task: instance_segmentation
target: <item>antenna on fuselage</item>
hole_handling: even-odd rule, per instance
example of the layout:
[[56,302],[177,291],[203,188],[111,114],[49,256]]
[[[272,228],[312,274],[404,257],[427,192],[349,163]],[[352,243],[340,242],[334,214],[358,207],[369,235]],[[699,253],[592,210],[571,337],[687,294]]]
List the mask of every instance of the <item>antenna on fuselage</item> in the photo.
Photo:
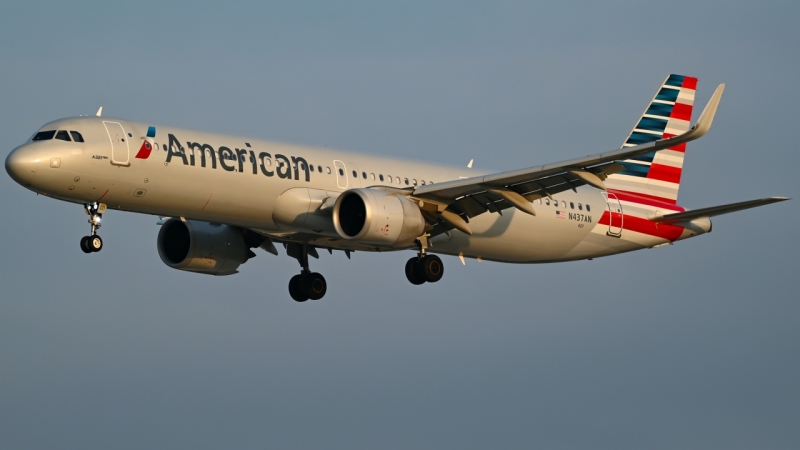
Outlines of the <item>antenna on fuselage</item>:
[[100,117],[102,114],[103,107],[101,105],[98,110],[96,114],[97,117]]

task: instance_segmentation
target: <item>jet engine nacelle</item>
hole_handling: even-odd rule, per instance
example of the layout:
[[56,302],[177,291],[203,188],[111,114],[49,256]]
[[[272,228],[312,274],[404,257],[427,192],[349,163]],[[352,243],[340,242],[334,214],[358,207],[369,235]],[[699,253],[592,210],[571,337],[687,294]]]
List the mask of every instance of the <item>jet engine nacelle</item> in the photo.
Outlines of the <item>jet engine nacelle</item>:
[[237,273],[237,267],[248,260],[253,254],[247,245],[240,229],[231,226],[197,221],[184,221],[174,218],[164,223],[158,235],[157,246],[160,258],[167,265],[175,269],[214,275],[228,275]]
[[375,189],[365,188],[358,188],[346,191],[339,196],[335,203],[333,210],[333,220],[336,231],[342,238],[369,244],[399,248],[409,247],[424,231],[426,222],[418,206],[406,197],[397,193]]

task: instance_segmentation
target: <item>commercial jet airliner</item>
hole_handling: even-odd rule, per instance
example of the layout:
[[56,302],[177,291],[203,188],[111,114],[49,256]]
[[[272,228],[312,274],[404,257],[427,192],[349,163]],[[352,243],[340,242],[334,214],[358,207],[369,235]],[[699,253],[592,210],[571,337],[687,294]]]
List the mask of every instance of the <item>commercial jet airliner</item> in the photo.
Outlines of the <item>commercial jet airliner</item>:
[[381,252],[412,249],[418,253],[405,264],[406,277],[414,286],[442,279],[443,263],[435,253],[482,260],[515,263],[544,263],[588,259],[665,245],[712,231],[710,217],[787,199],[774,197],[687,211],[676,204],[687,143],[708,133],[725,86],[720,84],[694,126],[690,126],[697,78],[671,74],[662,84],[620,149],[558,162],[502,172],[493,172],[294,145],[103,117],[101,107],[96,116],[73,117],[49,122],[6,157],[5,168],[14,181],[37,193],[84,206],[92,232],[79,241],[85,254],[100,251],[104,244],[97,232],[107,208],[161,216],[157,247],[161,260],[171,268],[204,274],[231,275],[259,249],[278,255],[275,242],[284,246],[288,255],[298,260],[302,272],[289,280],[289,293],[296,302],[322,299],[328,287],[323,276],[310,270],[309,257],[319,258],[318,250]]

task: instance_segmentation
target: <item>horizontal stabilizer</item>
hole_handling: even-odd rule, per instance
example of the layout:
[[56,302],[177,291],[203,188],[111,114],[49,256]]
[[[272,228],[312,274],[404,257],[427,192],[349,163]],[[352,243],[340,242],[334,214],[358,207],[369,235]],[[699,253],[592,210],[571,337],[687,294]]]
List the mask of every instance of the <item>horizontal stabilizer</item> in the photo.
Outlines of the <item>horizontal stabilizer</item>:
[[768,198],[747,201],[730,204],[711,207],[677,213],[669,214],[653,218],[654,222],[670,224],[684,222],[688,222],[698,218],[709,217],[730,213],[782,201],[789,200],[789,198],[783,197],[772,197]]

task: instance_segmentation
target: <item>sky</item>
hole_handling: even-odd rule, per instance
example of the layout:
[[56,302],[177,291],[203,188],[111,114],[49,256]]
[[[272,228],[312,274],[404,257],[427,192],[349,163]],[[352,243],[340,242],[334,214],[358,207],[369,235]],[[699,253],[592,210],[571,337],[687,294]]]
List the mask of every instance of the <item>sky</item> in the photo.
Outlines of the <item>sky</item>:
[[[715,218],[713,233],[665,247],[587,261],[545,265],[509,265],[446,257],[443,281],[412,287],[402,270],[411,253],[323,255],[310,266],[328,279],[328,293],[322,301],[297,304],[288,297],[287,282],[300,268],[294,259],[260,252],[233,276],[213,277],[171,270],[157,257],[157,217],[112,211],[103,216],[104,251],[86,256],[78,243],[90,231],[82,207],[35,195],[1,173],[0,182],[0,360],[0,449],[119,449],[314,448],[349,449],[526,448],[563,449],[794,449],[800,447],[800,326],[797,200]],[[711,132],[688,146],[679,201],[689,209],[771,196],[798,197],[797,84],[800,4],[788,1],[558,2],[154,2],[0,2],[0,132],[3,157],[49,120],[104,110],[104,115],[281,141],[417,159],[505,171],[617,149],[664,78],[671,72],[699,77],[697,107],[704,105],[719,82],[728,84]]]

